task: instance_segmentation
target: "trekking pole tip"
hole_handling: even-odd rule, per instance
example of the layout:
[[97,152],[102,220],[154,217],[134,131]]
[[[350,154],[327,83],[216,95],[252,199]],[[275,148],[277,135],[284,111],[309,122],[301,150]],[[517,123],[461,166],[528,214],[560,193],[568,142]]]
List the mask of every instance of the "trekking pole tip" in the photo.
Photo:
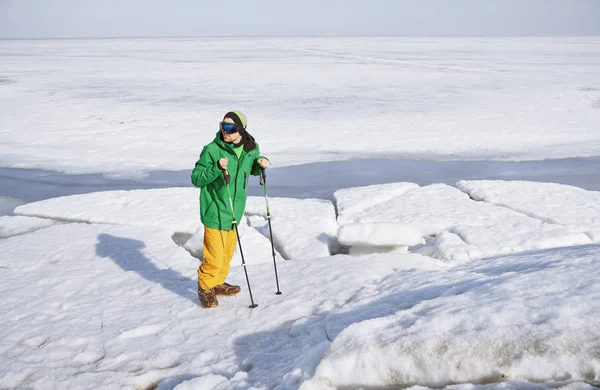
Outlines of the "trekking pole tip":
[[253,304],[248,307],[252,309],[257,307],[259,305],[257,304]]

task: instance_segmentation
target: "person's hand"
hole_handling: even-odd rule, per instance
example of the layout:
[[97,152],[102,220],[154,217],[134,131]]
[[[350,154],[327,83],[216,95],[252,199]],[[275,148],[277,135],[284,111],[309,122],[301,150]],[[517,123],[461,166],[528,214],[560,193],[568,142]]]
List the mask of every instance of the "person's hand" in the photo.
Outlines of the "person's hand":
[[270,167],[270,161],[264,158],[261,158],[257,160],[257,162],[261,168],[265,169]]
[[228,158],[222,158],[220,159],[219,159],[218,163],[221,169],[226,170],[227,170]]

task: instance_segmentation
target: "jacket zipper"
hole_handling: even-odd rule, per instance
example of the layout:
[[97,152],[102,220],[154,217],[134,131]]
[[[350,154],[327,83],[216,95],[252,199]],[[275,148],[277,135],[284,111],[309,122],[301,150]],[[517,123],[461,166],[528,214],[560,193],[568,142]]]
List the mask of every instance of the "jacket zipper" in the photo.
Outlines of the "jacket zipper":
[[[236,178],[234,186],[234,190],[233,201],[232,199],[234,206],[235,206],[235,201],[237,194],[237,184],[238,180],[237,179],[239,173],[240,165],[241,167],[241,162],[246,155],[248,153],[243,153],[241,157],[242,158],[238,158],[234,151],[232,151],[234,156],[236,157],[238,164],[236,170]],[[247,172],[244,172],[244,182],[243,189],[246,189]],[[235,214],[231,217],[235,218]],[[235,207],[234,208],[234,213],[235,211]],[[239,225],[239,220],[238,223]]]
[[[233,212],[235,213],[235,204],[235,200],[237,196],[237,184],[238,180],[239,170],[241,159],[237,157],[237,153],[236,155],[234,150],[233,153],[237,160],[236,175],[235,183],[234,186],[234,190],[233,203],[234,207]],[[234,220],[235,218],[235,214],[231,217],[233,217]]]

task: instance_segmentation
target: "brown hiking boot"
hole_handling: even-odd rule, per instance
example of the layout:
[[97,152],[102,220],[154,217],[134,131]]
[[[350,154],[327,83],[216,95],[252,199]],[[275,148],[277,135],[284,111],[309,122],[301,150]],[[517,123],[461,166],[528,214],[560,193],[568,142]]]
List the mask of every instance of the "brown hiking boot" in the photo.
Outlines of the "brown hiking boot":
[[198,296],[200,300],[201,306],[204,308],[214,308],[218,306],[218,301],[215,295],[215,289],[204,290],[200,288],[198,288]]
[[225,284],[218,285],[214,287],[214,289],[215,295],[226,296],[232,296],[237,294],[241,291],[241,287],[236,285],[231,285],[227,283],[223,283]]

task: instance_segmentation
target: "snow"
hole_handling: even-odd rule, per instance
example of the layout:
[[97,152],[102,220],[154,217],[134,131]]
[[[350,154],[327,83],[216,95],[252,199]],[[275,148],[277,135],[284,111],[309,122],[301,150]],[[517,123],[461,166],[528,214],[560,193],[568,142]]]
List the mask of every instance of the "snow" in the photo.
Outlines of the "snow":
[[[106,356],[111,356],[111,348],[116,348],[115,367],[129,366],[134,370],[137,365],[135,359],[145,349],[137,345],[129,351],[120,349],[119,345],[127,344],[122,340],[141,340],[150,333],[147,325],[154,325],[156,331],[164,329],[150,311],[144,315],[144,301],[149,303],[154,291],[166,291],[182,300],[188,288],[181,282],[194,275],[195,264],[184,257],[178,259],[173,254],[177,249],[168,236],[152,231],[144,233],[144,241],[139,240],[120,226],[72,223],[57,225],[28,234],[2,240],[3,266],[3,285],[2,289],[4,316],[2,342],[3,357],[10,360],[24,360],[26,375],[32,381],[26,386],[41,387],[58,387],[73,373],[81,372],[83,377],[70,382],[73,387],[92,388],[89,377],[95,375],[84,373],[104,361]],[[183,276],[170,268],[176,264],[187,266],[187,275]],[[137,326],[128,328],[128,316],[136,317],[143,322]],[[118,375],[113,378],[106,378],[105,386],[117,387]],[[64,378],[46,374],[64,367]],[[147,286],[137,282],[138,278],[145,281],[154,280],[158,281]],[[194,297],[190,287],[189,300]],[[155,354],[149,352],[144,359]],[[151,305],[161,303],[155,300]],[[161,256],[150,255],[158,252]]]
[[[353,226],[376,226],[383,231],[390,224],[399,224],[413,230],[412,236],[420,233],[430,236],[428,244],[420,249],[420,253],[448,261],[458,263],[483,257],[529,250],[584,244],[592,242],[589,236],[568,226],[543,222],[537,219],[516,211],[485,202],[476,202],[459,189],[443,184],[437,184],[421,187],[414,184],[399,183],[340,190],[334,194],[335,199],[343,202],[338,206],[340,230],[343,233],[349,223]],[[391,228],[378,233],[379,234],[362,234],[360,246],[374,246],[383,245],[381,240],[385,240],[384,234],[394,234]],[[417,245],[413,239],[405,243],[398,241],[396,245]],[[391,240],[384,245],[395,245]],[[352,239],[361,233],[358,229]],[[589,207],[595,207],[593,203],[588,203]]]
[[[200,310],[196,292],[198,260],[189,254],[200,249],[201,225],[192,233],[181,232],[183,212],[166,213],[168,201],[188,205],[197,226],[197,190],[173,188],[169,190],[117,191],[52,199],[22,206],[14,212],[46,216],[54,224],[0,239],[1,266],[0,307],[4,318],[0,331],[0,387],[23,388],[73,387],[78,388],[229,388],[233,389],[288,388],[309,389],[405,385],[440,386],[455,383],[503,383],[507,387],[536,386],[527,381],[585,387],[600,377],[600,362],[595,354],[600,336],[598,269],[595,265],[600,246],[590,245],[482,258],[481,252],[459,262],[448,257],[451,246],[462,240],[448,229],[414,247],[355,246],[366,251],[357,256],[322,254],[328,244],[316,238],[336,232],[334,205],[324,200],[271,198],[272,223],[284,252],[303,254],[286,262],[278,255],[278,273],[282,294],[277,296],[269,240],[250,225],[264,226],[264,198],[250,198],[242,235],[254,300],[260,305],[250,310],[244,269],[236,257],[228,281],[243,286],[242,295],[219,298],[219,309]],[[394,198],[384,197],[385,208],[379,208],[375,191],[365,206],[384,223],[344,224],[340,230],[348,229],[371,246],[379,228],[388,233],[385,218],[399,219],[402,204],[413,211],[415,198],[431,204],[445,222],[468,201],[478,230],[494,228],[498,239],[512,240],[511,229],[498,227],[503,221],[533,240],[548,233],[553,226],[561,233],[566,226],[549,224],[501,206],[475,201],[457,189],[442,185],[412,186]],[[364,215],[363,210],[351,201],[372,188],[345,189],[347,216]],[[415,219],[411,225],[392,225],[419,242],[422,238]],[[484,238],[473,237],[482,247],[472,245],[471,251],[490,251]],[[438,251],[438,259],[409,251],[426,249]],[[35,217],[16,216],[3,218],[22,218],[25,226]],[[457,253],[471,253],[463,247]],[[373,210],[389,210],[376,215]]]
[[389,223],[365,223],[363,224],[348,224],[341,227],[338,231],[338,240],[340,244],[350,246],[413,246],[425,243],[421,233],[413,227],[408,225]]
[[391,183],[387,184],[366,186],[356,188],[341,189],[332,194],[337,207],[338,217],[338,222],[340,226],[350,223],[357,223],[363,220],[362,216],[368,213],[369,209],[377,205],[396,198],[411,190],[420,187],[416,184],[412,183]]
[[[170,189],[123,191],[110,191],[48,199],[43,201],[26,204],[15,209],[15,214],[26,216],[34,216],[76,222],[128,225],[171,229],[173,234],[184,234],[184,244],[191,239],[186,248],[196,256],[201,256],[203,231],[199,216],[199,190],[192,188],[174,188]],[[294,199],[274,198],[269,200],[272,218],[275,245],[285,258],[330,256],[330,248],[334,243],[337,227],[333,205],[329,202],[316,199]],[[264,239],[269,237],[268,228],[266,224],[266,205],[263,197],[248,197],[246,213],[249,217],[261,217],[243,221],[239,226],[240,234],[243,238],[249,223],[263,234],[262,240],[251,228],[247,239],[253,243],[250,248],[259,249],[256,258],[260,262],[272,261],[270,243]]]
[[[199,190],[192,188],[174,188],[170,189],[123,191],[110,191],[54,198],[21,206],[13,211],[19,216],[11,217],[0,217],[0,237],[4,234],[8,235],[17,228],[24,232],[31,228],[20,222],[14,227],[2,227],[2,218],[20,218],[28,222],[27,216],[37,216],[45,219],[31,218],[32,229],[42,222],[42,227],[52,223],[52,219],[67,222],[75,222],[109,224],[131,226],[154,227],[169,230],[169,234],[176,243],[184,248],[195,257],[202,259],[204,229],[200,222],[198,200]],[[280,251],[290,258],[330,256],[329,248],[334,244],[337,228],[333,206],[330,202],[313,199],[299,200],[274,198],[270,200],[276,250],[276,258],[282,259]],[[265,198],[249,197],[246,213],[252,219],[245,219],[238,225],[246,264],[272,263],[273,259],[268,229],[262,215],[266,218]],[[241,253],[238,248],[232,261],[237,264],[241,264]],[[250,222],[256,229],[250,228]]]
[[[599,38],[202,38],[114,40],[0,41],[2,108],[0,115],[0,167],[25,168],[0,172],[0,388],[149,389],[223,389],[446,388],[450,390],[529,389],[593,389],[600,384],[599,192],[539,181],[576,176],[570,183],[597,190],[600,110]],[[239,227],[247,268],[236,251],[227,282],[242,286],[241,295],[220,298],[217,310],[199,308],[196,277],[203,246],[197,190],[189,185],[188,176],[202,146],[212,139],[224,111],[235,108],[247,113],[251,131],[275,167],[268,178],[277,195],[269,199],[281,296],[277,292],[264,196],[255,182]],[[74,193],[136,187],[138,182],[172,187],[163,189]],[[525,177],[529,181],[473,181],[479,169],[489,178]],[[258,308],[251,309],[245,270]],[[507,161],[553,159],[519,164]]]
[[149,226],[168,228],[181,232],[194,233],[200,224],[199,211],[199,190],[194,188],[174,189],[167,189],[101,192],[48,199],[43,201],[31,203],[18,207],[14,210],[15,214],[28,216],[41,217],[76,222],[129,225]]
[[368,286],[352,301],[330,314],[337,322],[349,316],[351,324],[337,334],[329,334],[335,338],[317,369],[313,380],[303,385],[301,389],[345,387],[373,387],[423,385],[439,388],[452,383],[485,383],[518,378],[536,381],[547,379],[597,380],[600,363],[597,350],[600,345],[600,290],[594,280],[600,276],[597,265],[598,246],[583,247],[482,260],[441,273],[392,273],[374,287]]
[[[203,228],[200,222],[199,211],[199,190],[192,188],[173,188],[169,189],[122,191],[110,191],[48,199],[43,201],[26,204],[15,209],[14,213],[23,216],[33,216],[75,222],[127,225],[171,229],[175,241],[182,234],[184,240],[180,244],[197,257],[201,257],[203,245]],[[330,247],[335,246],[337,229],[334,206],[329,202],[316,199],[294,199],[274,198],[269,200],[272,217],[273,237],[276,248],[285,258],[318,257],[330,255]],[[239,228],[241,237],[250,242],[249,250],[256,255],[248,257],[252,263],[272,261],[272,255],[266,218],[266,205],[263,197],[248,197],[246,213],[251,218],[240,223]],[[260,232],[262,236],[253,229],[246,229],[250,223]]]
[[199,378],[195,378],[184,382],[173,388],[179,390],[211,389],[220,390],[224,390],[229,389],[230,381],[225,377],[218,375],[211,375],[213,374]]
[[578,231],[586,233],[593,242],[600,242],[600,191],[587,191],[580,188],[552,183],[539,183],[519,181],[462,181],[456,184],[461,190],[467,193],[476,200],[481,200],[518,211],[548,223],[565,225]]
[[[2,377],[24,374],[27,380],[18,386],[50,387],[65,383],[78,388],[148,386],[163,379],[190,372],[200,375],[226,372],[229,379],[246,367],[245,360],[258,367],[252,374],[252,380],[257,381],[256,373],[272,372],[271,359],[259,358],[262,354],[255,344],[265,339],[251,337],[255,332],[271,332],[281,324],[302,320],[320,306],[325,311],[343,302],[353,292],[341,286],[373,282],[392,267],[388,263],[375,264],[365,273],[363,263],[355,263],[350,270],[347,260],[331,258],[323,262],[300,261],[306,265],[299,271],[290,267],[293,261],[280,263],[279,268],[282,297],[276,295],[272,263],[247,267],[258,308],[250,312],[242,267],[232,267],[230,282],[242,284],[245,293],[231,298],[221,298],[219,311],[199,311],[196,293],[196,276],[197,260],[173,243],[168,234],[162,229],[100,224],[71,223],[54,226],[25,235],[0,240],[0,250],[3,255],[3,282],[0,293],[4,298],[0,304],[5,321],[0,329],[2,358],[14,363],[3,365]],[[295,327],[299,330],[282,339],[279,334],[261,348],[278,348],[288,363],[269,377],[272,383],[279,381],[297,355],[297,346],[308,343],[299,322]],[[310,276],[328,274],[321,288],[315,289]],[[22,343],[35,337],[39,339],[35,348]],[[302,363],[301,368],[308,369],[318,360],[311,359]],[[338,294],[324,294],[334,285],[338,285]],[[180,363],[172,368],[156,368],[174,362]],[[328,270],[332,265],[339,270],[332,275]],[[44,248],[44,256],[39,256],[39,248]],[[0,386],[10,386],[3,378]],[[317,336],[319,345],[326,341]]]
[[[425,159],[449,158],[519,160],[599,155],[600,151],[600,114],[598,38],[424,38],[203,38],[112,40],[0,41],[3,111],[0,123],[0,165],[5,167],[36,168],[75,173],[103,173],[112,177],[141,177],[151,171],[191,169],[203,145],[212,139],[225,111],[238,107],[249,116],[249,129],[276,166],[385,156]],[[384,142],[377,134],[386,133]]]
[[[496,223],[500,217],[517,214],[489,205],[471,201],[468,196],[456,188],[443,184],[435,184],[423,187],[415,186],[394,196],[388,196],[387,185],[380,186],[380,196],[373,194],[368,201],[368,207],[364,208],[362,199],[350,208],[352,212],[342,210],[340,214],[341,226],[351,220],[354,223],[381,223],[385,222],[406,224],[414,227],[425,235],[434,235],[463,223],[475,224],[479,226]],[[370,187],[357,189],[362,193]],[[397,184],[389,184],[390,188]],[[351,189],[341,191],[353,191]]]
[[[337,227],[335,210],[331,202],[318,199],[303,199],[269,198],[269,206],[271,213],[271,221],[273,237],[273,241],[283,257],[287,259],[295,259],[325,257],[336,251],[336,242]],[[265,199],[258,197],[249,197],[246,206],[246,214],[254,218],[250,219],[251,225],[261,232],[265,237],[269,237],[269,231]]]
[[55,224],[57,222],[52,220],[32,217],[18,216],[0,216],[0,239],[8,237],[28,233],[40,229],[42,229]]
[[[246,224],[240,224],[238,227],[244,253],[244,261],[246,264],[273,263],[272,247],[269,240],[255,229],[248,228]],[[203,241],[204,237],[204,229],[201,225],[193,235],[183,234],[183,241],[180,245],[185,249],[193,256],[201,260],[204,258],[203,251],[204,245]],[[232,260],[232,264],[241,264],[242,260],[238,245],[235,252]],[[276,249],[276,261],[284,260]],[[175,236],[172,238],[177,242]]]
[[484,257],[484,252],[477,246],[466,242],[458,235],[449,231],[443,231],[431,239],[428,246],[421,250],[421,253],[426,254],[435,258],[449,260],[455,263],[463,263],[474,259],[478,259]]

